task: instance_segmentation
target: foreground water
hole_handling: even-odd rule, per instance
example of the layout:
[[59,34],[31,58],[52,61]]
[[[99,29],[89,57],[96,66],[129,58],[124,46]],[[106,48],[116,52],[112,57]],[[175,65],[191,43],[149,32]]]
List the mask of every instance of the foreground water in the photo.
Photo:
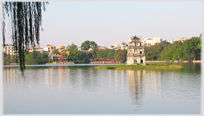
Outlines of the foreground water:
[[96,69],[92,66],[48,66],[31,66],[26,69],[23,77],[17,67],[4,67],[3,71],[4,101],[4,114],[201,114],[201,76],[200,63],[188,64],[182,64],[184,68],[176,70],[124,70],[102,69]]

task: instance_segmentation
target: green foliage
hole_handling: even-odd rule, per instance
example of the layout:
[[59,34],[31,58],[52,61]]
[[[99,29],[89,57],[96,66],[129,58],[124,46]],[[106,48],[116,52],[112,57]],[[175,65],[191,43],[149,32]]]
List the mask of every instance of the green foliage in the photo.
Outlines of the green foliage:
[[183,54],[184,52],[182,59],[185,60],[191,60],[195,59],[193,60],[197,59],[200,59],[201,55],[201,49],[198,49],[200,45],[198,44],[201,44],[201,38],[199,37],[192,37],[194,38],[184,41],[184,42],[182,46],[183,50]]
[[148,47],[145,47],[145,50],[146,60],[157,60],[158,59],[160,55],[162,50],[163,50],[163,48],[162,44],[158,44],[158,42],[156,45]]
[[25,61],[27,65],[36,64],[43,64],[48,63],[49,60],[49,64],[52,60],[48,58],[48,53],[46,52],[41,53],[36,51],[32,51],[34,52],[27,52],[25,55]]
[[17,56],[15,55],[9,55],[8,53],[8,56],[5,52],[3,55],[4,60],[4,64],[15,63],[17,62]]
[[98,50],[96,46],[92,49],[94,50],[90,52],[92,52],[92,59],[96,59],[97,58],[97,54],[96,54]]
[[110,49],[108,50],[107,59],[114,59],[115,49]]
[[181,58],[183,55],[183,51],[182,47],[179,47],[173,54],[173,59],[171,60],[181,59]]
[[53,49],[52,54],[61,55],[61,54],[58,50],[54,50]]
[[96,47],[97,47],[97,45],[94,41],[90,41],[86,40],[88,41],[83,42],[81,46],[82,47],[84,47],[84,50],[88,50],[90,47],[90,45]]
[[127,59],[127,51],[125,50],[116,50],[114,56],[115,60],[120,61],[118,62],[124,63]]
[[72,43],[72,45],[69,45],[68,48],[69,53],[68,60],[69,61],[73,61],[75,63],[89,63],[90,61],[89,60],[89,56],[87,55],[88,54],[77,50],[77,46]]
[[67,50],[71,52],[75,52],[78,51],[77,46],[73,43],[70,45],[68,45],[68,49]]
[[156,45],[148,47],[145,47],[145,50],[146,60],[174,60],[178,59],[187,60],[192,60],[201,59],[201,39],[202,35],[198,36],[200,37],[192,37],[192,39],[187,40],[182,43],[183,42],[176,41],[171,44],[165,40],[166,41],[161,41],[161,43],[157,43]]
[[180,42],[174,42],[173,44],[169,45],[166,47],[164,49],[161,53],[160,55],[160,59],[163,60],[172,60],[173,58],[173,53],[183,44]]
[[75,63],[89,63],[90,62],[88,57],[86,53],[79,51],[75,51],[77,52],[70,52],[70,56],[69,54],[68,59],[69,61],[73,61]]
[[100,59],[107,59],[108,50],[101,50],[97,51],[96,55],[97,53],[97,58]]

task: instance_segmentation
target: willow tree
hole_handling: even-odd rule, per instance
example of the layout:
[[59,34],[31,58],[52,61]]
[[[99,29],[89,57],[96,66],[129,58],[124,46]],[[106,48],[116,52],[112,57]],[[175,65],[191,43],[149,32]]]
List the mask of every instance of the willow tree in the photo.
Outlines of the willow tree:
[[49,3],[47,2],[3,2],[2,7],[3,5],[3,23],[2,27],[3,27],[2,31],[3,35],[3,46],[5,46],[5,30],[6,32],[5,26],[7,18],[10,18],[11,20],[12,39],[14,48],[17,52],[19,57],[20,67],[21,71],[23,72],[25,68],[25,57],[24,50],[29,48],[29,46],[34,46],[35,44],[39,44],[40,37],[39,39],[40,30],[42,22],[42,10],[46,11],[45,10],[45,4]]

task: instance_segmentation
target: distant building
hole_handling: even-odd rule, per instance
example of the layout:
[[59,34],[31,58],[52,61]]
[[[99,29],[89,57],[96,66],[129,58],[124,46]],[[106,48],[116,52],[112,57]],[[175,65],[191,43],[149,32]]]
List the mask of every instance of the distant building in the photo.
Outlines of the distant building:
[[58,45],[58,51],[60,52],[64,52],[65,51],[67,47],[64,45]]
[[97,49],[99,50],[107,50],[108,48],[103,46],[99,48]]
[[48,52],[49,56],[53,53],[52,52],[57,48],[53,45],[49,44],[46,46],[47,47],[43,49],[43,50]]
[[145,64],[145,58],[144,47],[144,43],[140,41],[140,38],[135,36],[134,36],[129,39],[129,43],[127,55],[127,63],[128,65],[137,64]]
[[30,48],[26,51],[30,52],[37,51],[41,53],[43,52],[43,48],[41,48],[37,45],[36,45],[32,48]]
[[124,43],[126,42],[121,42],[120,46],[121,50],[127,49],[128,48],[128,44]]
[[157,44],[155,43],[160,43],[161,41],[160,42],[160,37],[146,37],[148,38],[144,38],[140,40],[140,41],[144,43],[145,46],[151,46]]
[[90,48],[89,47],[88,52],[92,51],[93,49],[93,47],[91,45]]
[[115,49],[115,46],[109,46],[108,49]]
[[66,62],[67,60],[68,59],[64,56],[60,55],[51,55],[51,57],[50,57],[53,61],[58,62]]
[[193,39],[192,38],[188,38],[180,37],[182,38],[179,37],[178,36],[176,41],[180,41],[183,42],[189,39]]
[[8,56],[8,54],[11,55],[16,55],[14,48],[15,47],[11,44],[6,44],[3,48],[3,52],[7,54]]

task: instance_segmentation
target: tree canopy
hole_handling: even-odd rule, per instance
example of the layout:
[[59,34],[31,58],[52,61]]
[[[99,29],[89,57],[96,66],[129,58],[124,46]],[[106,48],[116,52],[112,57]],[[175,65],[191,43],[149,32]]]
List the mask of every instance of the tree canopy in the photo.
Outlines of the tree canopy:
[[84,47],[84,50],[88,50],[90,47],[90,45],[94,47],[97,47],[97,45],[94,41],[90,41],[86,40],[86,41],[82,43],[81,47]]

